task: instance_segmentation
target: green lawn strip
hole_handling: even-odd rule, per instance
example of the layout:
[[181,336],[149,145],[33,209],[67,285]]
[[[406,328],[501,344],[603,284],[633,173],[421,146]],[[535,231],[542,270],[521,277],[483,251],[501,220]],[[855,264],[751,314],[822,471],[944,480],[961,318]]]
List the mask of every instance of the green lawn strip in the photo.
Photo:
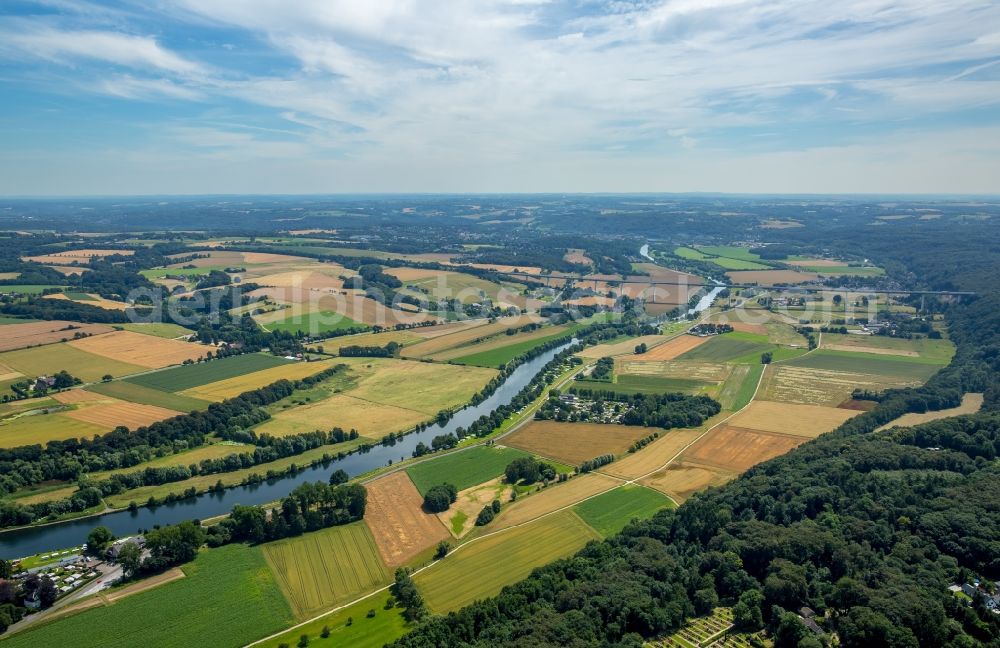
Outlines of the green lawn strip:
[[274,356],[257,353],[227,357],[209,362],[190,364],[135,376],[126,380],[127,382],[154,389],[171,392],[180,391],[282,365],[292,361]]
[[282,320],[265,324],[264,327],[270,331],[277,332],[302,333],[312,335],[322,334],[344,330],[367,328],[367,325],[333,311],[319,311],[311,313],[292,315]]
[[885,274],[884,269],[879,267],[865,266],[799,266],[801,270],[825,275],[854,276],[880,276]]
[[260,548],[234,544],[201,552],[195,561],[183,567],[186,577],[125,598],[108,607],[99,607],[61,618],[14,635],[5,640],[5,647],[70,646],[77,648],[128,648],[134,646],[156,646],[162,648],[186,648],[190,646],[237,647],[292,624],[292,614],[265,561]]
[[672,508],[676,505],[666,496],[654,490],[638,485],[626,485],[606,492],[576,505],[573,510],[588,524],[605,537],[617,534],[633,519],[645,519],[650,517],[662,508]]
[[[36,322],[40,320],[25,318],[20,318],[0,315],[0,325],[15,324],[22,324]],[[0,292],[4,288],[0,285]]]
[[511,448],[502,448],[487,446],[479,446],[469,449],[440,456],[409,467],[405,470],[422,496],[432,487],[444,483],[450,483],[460,490],[483,483],[502,474],[509,463],[519,457],[530,456],[529,453]]
[[718,398],[724,409],[731,411],[738,411],[747,405],[751,400],[761,375],[766,365],[758,364],[749,364],[736,368],[724,384]]
[[211,403],[200,399],[151,388],[123,380],[95,383],[87,386],[85,390],[131,402],[167,408],[186,413],[195,410],[205,409]]
[[[282,644],[297,646],[303,634],[309,637],[309,646],[336,648],[349,646],[353,648],[379,648],[402,636],[410,629],[410,625],[404,619],[400,608],[385,609],[386,604],[391,595],[387,590],[375,594],[359,602],[332,613],[260,644],[261,648],[277,648]],[[329,636],[325,638],[321,636],[324,628],[329,628]],[[370,610],[376,611],[373,617],[367,616]]]

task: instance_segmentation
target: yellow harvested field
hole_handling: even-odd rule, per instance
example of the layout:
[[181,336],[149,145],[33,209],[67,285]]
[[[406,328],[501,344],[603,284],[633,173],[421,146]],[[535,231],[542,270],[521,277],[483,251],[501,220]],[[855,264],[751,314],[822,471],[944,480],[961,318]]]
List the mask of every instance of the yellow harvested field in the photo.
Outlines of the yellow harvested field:
[[78,408],[62,413],[67,417],[83,422],[101,426],[109,430],[119,426],[126,426],[131,430],[179,415],[179,412],[159,407],[134,403],[112,399],[105,399],[112,402],[104,402],[82,405]]
[[601,306],[610,307],[614,305],[615,299],[602,296],[592,295],[588,296],[561,301],[564,305],[587,306]]
[[76,334],[96,335],[109,333],[115,329],[101,324],[88,324],[59,320],[29,322],[22,324],[9,324],[3,326],[3,334],[0,338],[0,352],[27,347],[59,342],[63,340],[72,340]]
[[112,359],[128,362],[149,368],[159,368],[182,363],[186,360],[195,360],[204,356],[208,352],[212,351],[212,347],[166,338],[157,337],[129,331],[117,331],[107,334],[74,340],[68,344],[84,351]]
[[786,453],[807,440],[803,437],[798,437],[782,434],[774,434],[727,425],[723,425],[711,431],[683,453],[682,460],[717,467],[729,472],[742,472],[759,463]]
[[716,468],[684,462],[676,462],[671,464],[665,469],[655,473],[641,480],[641,484],[654,488],[668,495],[679,504],[695,493],[709,487],[722,485],[735,478],[737,473],[729,472]]
[[102,308],[106,310],[125,310],[130,307],[128,303],[105,299],[95,294],[87,293],[90,298],[86,300],[73,300],[64,293],[53,293],[55,294],[45,295],[44,298],[49,299],[73,301],[95,307]]
[[406,267],[400,267],[396,268],[387,268],[384,273],[395,277],[404,283],[428,278],[448,276],[454,274],[448,271],[430,269]]
[[602,472],[628,479],[635,479],[661,468],[669,462],[677,458],[680,453],[700,436],[713,424],[724,418],[726,414],[720,414],[698,428],[669,430],[662,433],[661,437],[638,452],[602,468]]
[[491,525],[491,529],[502,529],[528,522],[542,516],[571,506],[589,497],[612,489],[621,484],[619,480],[597,473],[590,473],[570,478],[566,483],[554,482],[548,486],[527,496],[519,497],[517,501],[508,505],[497,517]]
[[708,382],[723,382],[728,378],[733,370],[733,366],[720,363],[713,363],[689,361],[639,361],[643,356],[630,356],[616,358],[615,369],[616,375],[628,375],[655,376],[671,378],[683,378]]
[[818,280],[818,274],[788,270],[751,270],[749,271],[731,271],[725,274],[736,284],[756,284],[762,286],[772,286],[778,284],[795,284]]
[[345,430],[357,430],[360,435],[378,440],[390,433],[412,429],[415,425],[431,418],[427,414],[390,405],[376,403],[342,394],[337,394],[320,401],[278,412],[269,420],[256,429],[258,433],[266,433],[276,436],[285,436],[322,428],[340,427]]
[[[343,288],[343,281],[338,277],[314,271],[299,270],[270,274],[254,278],[253,282],[262,286],[302,291],[302,294],[308,297],[311,291],[335,290]],[[308,299],[292,299],[296,302],[308,301]]]
[[536,320],[530,316],[524,315],[499,319],[494,323],[484,323],[478,326],[465,328],[415,344],[403,350],[401,356],[411,358],[421,358],[453,348],[469,344],[478,339],[500,334],[510,328],[525,325]]
[[63,404],[71,404],[85,402],[93,402],[114,400],[109,397],[93,392],[87,391],[83,389],[72,389],[64,391],[50,394],[51,398]]
[[815,267],[842,267],[848,264],[846,261],[841,261],[829,259],[815,258],[810,259],[794,260],[785,260],[784,263],[794,266]]
[[[504,483],[500,477],[458,492],[457,501],[446,511],[436,515],[446,528],[451,530],[452,535],[458,538],[462,537],[475,527],[476,518],[482,509],[496,498],[502,502],[508,502],[512,491],[512,487]],[[460,526],[457,518],[460,514],[465,517]]]
[[449,532],[435,515],[422,510],[423,499],[405,471],[399,471],[365,484],[368,494],[367,505],[364,520],[371,531],[380,554],[390,568],[402,565],[423,551],[450,537]]
[[780,403],[767,401],[754,401],[748,407],[737,414],[729,422],[734,426],[769,432],[807,437],[812,438],[832,430],[860,412],[852,410],[812,405]]
[[338,362],[350,365],[354,371],[362,373],[362,377],[349,395],[363,400],[405,408],[429,416],[434,416],[443,409],[454,407],[465,403],[498,373],[496,369],[468,366],[435,364],[394,359],[358,358],[339,358]]
[[485,320],[480,320],[466,320],[410,329],[411,333],[423,339],[430,339],[439,337],[453,333],[462,330],[479,326],[485,323]]
[[46,266],[66,276],[76,275],[83,274],[81,273],[88,268],[85,267],[63,266],[55,265]]
[[684,334],[650,349],[646,353],[629,356],[625,359],[629,360],[644,361],[661,361],[672,360],[685,353],[699,346],[712,338],[706,337],[701,337]]
[[954,408],[936,411],[930,411],[923,413],[908,413],[875,430],[880,431],[899,426],[904,427],[913,426],[944,418],[977,413],[982,407],[985,396],[981,393],[965,393],[960,405]]
[[283,254],[256,252],[242,252],[243,260],[246,264],[269,264],[280,263],[303,262],[310,262],[310,258]]
[[891,387],[918,386],[923,383],[919,380],[909,381],[894,377],[886,377],[867,374],[810,368],[787,364],[776,364],[768,367],[765,371],[758,396],[760,400],[836,407],[851,397],[852,392],[856,388],[878,391]]
[[823,344],[822,348],[832,350],[854,352],[860,352],[872,354],[913,357],[920,357],[919,353],[912,350],[894,349],[856,345],[834,344]]
[[613,424],[571,423],[546,420],[533,420],[515,432],[504,438],[504,444],[574,466],[601,455],[610,454],[618,455],[626,452],[634,442],[653,433],[656,429],[639,426],[628,426]]
[[210,401],[219,401],[236,396],[244,392],[265,386],[282,379],[297,380],[320,372],[334,364],[331,360],[317,362],[294,362],[254,372],[241,376],[211,383],[182,391],[181,394]]
[[644,343],[650,348],[663,343],[670,339],[666,336],[658,335],[647,335],[633,338],[617,343],[594,345],[583,350],[578,355],[585,358],[596,359],[604,357],[617,356],[628,354],[633,355],[636,347],[640,344]]
[[571,263],[588,265],[593,263],[592,259],[591,259],[585,255],[584,250],[578,249],[569,249],[563,258],[564,260]]

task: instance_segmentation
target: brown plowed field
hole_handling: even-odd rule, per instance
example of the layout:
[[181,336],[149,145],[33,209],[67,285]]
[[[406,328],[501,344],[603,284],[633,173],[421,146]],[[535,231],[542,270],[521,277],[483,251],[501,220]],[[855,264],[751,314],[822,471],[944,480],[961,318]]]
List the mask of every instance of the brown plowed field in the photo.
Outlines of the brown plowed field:
[[[32,346],[59,342],[65,339],[71,341],[76,333],[84,333],[90,335],[96,335],[108,333],[115,330],[108,326],[96,324],[83,324],[59,320],[32,322],[21,324],[11,324],[3,326],[3,336],[0,336],[0,352]],[[71,325],[77,328],[69,330],[59,330]]]
[[624,478],[633,479],[640,477],[658,469],[675,457],[688,445],[692,443],[701,434],[729,414],[721,413],[697,428],[668,430],[661,433],[661,437],[640,451],[601,469],[604,472]]
[[655,432],[657,428],[611,424],[569,423],[553,421],[532,421],[504,439],[504,444],[521,449],[574,466],[603,454],[622,454],[637,440]]
[[118,426],[126,426],[131,430],[179,415],[180,412],[150,405],[144,405],[121,401],[82,406],[84,407],[64,412],[63,415],[73,419],[102,426],[110,430]]
[[691,335],[682,335],[650,349],[645,353],[637,355],[628,356],[622,360],[649,361],[653,361],[672,360],[686,352],[699,346],[712,338],[706,337],[699,337]]
[[689,448],[683,455],[682,459],[719,467],[732,472],[742,472],[754,465],[780,455],[784,454],[808,439],[779,434],[773,434],[756,430],[724,425],[712,431]]
[[450,533],[435,515],[425,512],[422,508],[422,498],[405,471],[400,471],[366,484],[368,499],[364,520],[370,529],[383,560],[390,567],[400,566],[424,550],[449,537]]
[[710,486],[720,486],[736,477],[736,473],[730,473],[719,469],[682,462],[676,462],[666,468],[644,479],[640,483],[666,493],[679,503],[683,502],[691,495]]
[[106,401],[111,400],[110,397],[81,389],[72,389],[66,391],[50,394],[53,399],[61,403],[70,404],[84,402]]
[[159,368],[182,363],[186,360],[194,360],[203,356],[212,349],[207,346],[166,338],[157,337],[129,331],[116,331],[109,334],[79,339],[69,342],[71,346],[84,351],[112,359],[151,368]]

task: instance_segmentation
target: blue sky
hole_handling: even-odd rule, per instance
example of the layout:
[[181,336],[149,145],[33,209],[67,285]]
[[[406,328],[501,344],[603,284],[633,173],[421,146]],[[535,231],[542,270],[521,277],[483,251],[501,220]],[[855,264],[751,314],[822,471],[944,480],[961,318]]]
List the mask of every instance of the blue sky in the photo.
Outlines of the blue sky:
[[987,1],[667,0],[548,2],[541,0],[117,0],[3,0],[0,11],[0,195],[30,195],[243,193],[633,191],[1000,193],[1000,2]]

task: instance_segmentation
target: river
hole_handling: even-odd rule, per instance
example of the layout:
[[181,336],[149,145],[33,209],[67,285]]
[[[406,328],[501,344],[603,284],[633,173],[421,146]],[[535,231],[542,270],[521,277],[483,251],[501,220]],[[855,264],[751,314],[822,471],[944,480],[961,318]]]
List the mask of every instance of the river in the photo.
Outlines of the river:
[[[700,298],[699,302],[692,308],[688,309],[687,314],[689,316],[699,313],[709,308],[716,297],[720,293],[726,288],[718,281],[709,277],[709,280],[717,285],[708,293]],[[649,253],[649,243],[642,245],[639,252],[641,256],[656,264],[656,261]]]
[[303,483],[318,480],[326,481],[334,470],[344,469],[352,478],[409,456],[420,441],[428,444],[433,437],[455,431],[459,427],[466,428],[481,416],[511,401],[553,357],[574,342],[568,342],[518,366],[492,395],[482,402],[459,410],[447,423],[431,425],[426,430],[405,435],[392,446],[375,445],[368,453],[355,453],[323,466],[311,467],[294,475],[245,486],[234,487],[219,493],[209,493],[152,508],[142,507],[135,511],[121,511],[45,525],[0,532],[0,557],[10,559],[82,544],[93,527],[100,525],[106,526],[117,536],[132,535],[142,528],[176,523],[192,519],[205,519],[227,513],[237,504],[258,505],[278,500]]

